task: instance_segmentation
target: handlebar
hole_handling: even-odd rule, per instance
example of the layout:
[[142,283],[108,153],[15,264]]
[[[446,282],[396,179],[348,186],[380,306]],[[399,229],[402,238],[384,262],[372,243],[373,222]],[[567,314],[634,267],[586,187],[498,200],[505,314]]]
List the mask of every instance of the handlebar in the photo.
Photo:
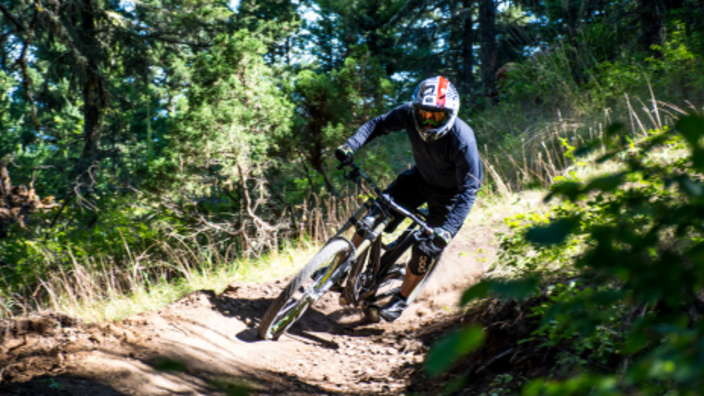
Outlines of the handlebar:
[[[404,216],[419,224],[422,229],[429,234],[433,234],[433,228],[428,226],[424,221],[406,209],[395,203],[391,197],[383,193],[381,189],[372,181],[370,177],[363,172],[358,166],[352,162],[348,164],[341,164],[336,168],[343,171],[343,177],[348,180],[352,181],[363,189],[365,188],[360,178],[360,176],[371,186],[375,194],[380,201],[395,211]],[[348,174],[344,169],[345,166],[349,166],[352,170]]]

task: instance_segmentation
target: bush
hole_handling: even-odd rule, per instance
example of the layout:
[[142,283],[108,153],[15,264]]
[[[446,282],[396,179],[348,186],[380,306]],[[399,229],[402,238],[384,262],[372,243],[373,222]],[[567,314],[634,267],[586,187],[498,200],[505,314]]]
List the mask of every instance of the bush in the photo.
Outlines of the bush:
[[[704,170],[704,117],[687,116],[678,120],[673,129],[655,132],[637,144],[624,134],[621,125],[610,126],[602,143],[612,150],[599,158],[599,162],[610,160],[620,163],[621,169],[587,182],[571,179],[556,183],[547,199],[561,198],[561,202],[553,206],[549,216],[529,215],[507,220],[516,232],[503,238],[501,260],[514,268],[516,277],[526,277],[549,268],[549,276],[543,276],[540,290],[527,288],[527,281],[513,281],[513,285],[489,280],[473,287],[465,295],[465,301],[494,292],[513,290],[513,297],[535,293],[549,296],[546,302],[533,308],[533,314],[541,323],[530,340],[543,340],[542,347],[560,347],[561,369],[553,373],[558,380],[536,380],[525,388],[525,394],[660,394],[676,390],[680,394],[697,394],[704,391],[704,381],[700,375],[704,367],[704,303],[699,297],[704,280],[704,229],[701,222],[704,211],[704,185],[700,176]],[[688,156],[664,163],[657,151],[687,148]],[[594,144],[580,152],[585,153],[598,146]]]

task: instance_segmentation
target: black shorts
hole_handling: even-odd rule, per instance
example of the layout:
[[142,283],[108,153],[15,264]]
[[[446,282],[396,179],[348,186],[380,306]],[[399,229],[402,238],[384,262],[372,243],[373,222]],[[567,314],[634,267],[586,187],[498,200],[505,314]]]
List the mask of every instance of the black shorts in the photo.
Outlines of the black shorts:
[[[384,192],[390,196],[396,203],[408,210],[412,210],[417,208],[427,202],[429,214],[427,218],[427,224],[431,227],[438,227],[442,226],[459,199],[459,191],[449,191],[430,186],[422,177],[415,166],[409,170],[404,172],[398,176],[396,180],[389,185]],[[386,227],[385,232],[393,232],[405,218],[397,214],[392,222]]]

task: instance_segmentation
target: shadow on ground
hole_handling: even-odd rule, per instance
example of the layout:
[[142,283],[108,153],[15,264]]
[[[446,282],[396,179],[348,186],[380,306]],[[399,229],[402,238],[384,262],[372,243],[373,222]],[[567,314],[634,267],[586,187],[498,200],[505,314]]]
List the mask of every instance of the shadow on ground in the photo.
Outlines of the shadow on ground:
[[68,396],[125,396],[125,394],[119,392],[109,386],[93,380],[69,376],[60,376],[52,377],[46,376],[36,377],[27,382],[17,383],[6,383],[0,384],[0,395],[7,396]]

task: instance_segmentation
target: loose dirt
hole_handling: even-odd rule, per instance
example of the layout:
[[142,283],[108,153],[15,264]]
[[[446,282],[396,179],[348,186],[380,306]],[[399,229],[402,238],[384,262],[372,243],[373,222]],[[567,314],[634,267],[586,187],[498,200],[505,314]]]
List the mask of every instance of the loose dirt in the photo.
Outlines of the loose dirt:
[[[492,261],[491,234],[477,236],[475,228],[471,240],[459,238],[449,246],[441,266],[422,295],[396,323],[365,324],[360,310],[340,307],[337,303],[338,293],[328,293],[285,335],[275,342],[258,340],[256,333],[258,319],[286,284],[287,279],[261,285],[233,283],[220,295],[208,290],[195,292],[158,311],[134,315],[122,321],[88,324],[58,313],[48,313],[0,322],[0,395],[212,395],[237,393],[238,386],[245,384],[255,394],[402,394],[410,382],[409,376],[423,359],[428,345],[416,336],[420,330],[441,332],[456,315],[458,296],[469,285],[480,280],[486,263]],[[485,253],[476,254],[480,247]]]

